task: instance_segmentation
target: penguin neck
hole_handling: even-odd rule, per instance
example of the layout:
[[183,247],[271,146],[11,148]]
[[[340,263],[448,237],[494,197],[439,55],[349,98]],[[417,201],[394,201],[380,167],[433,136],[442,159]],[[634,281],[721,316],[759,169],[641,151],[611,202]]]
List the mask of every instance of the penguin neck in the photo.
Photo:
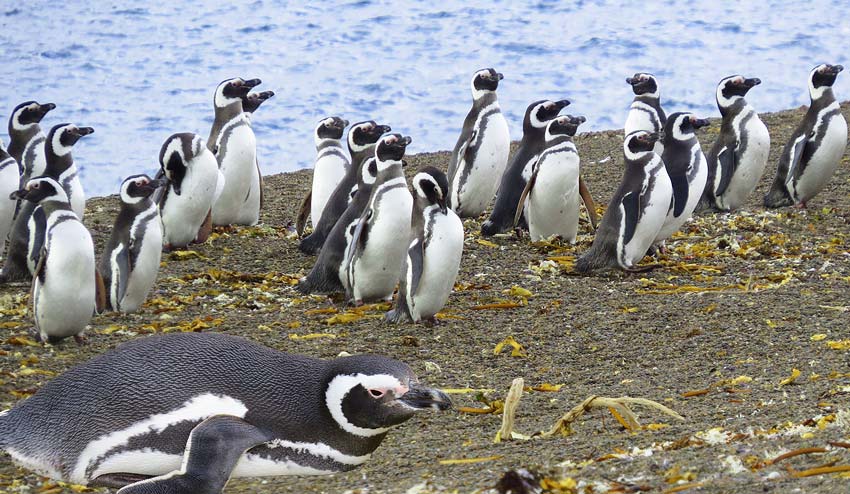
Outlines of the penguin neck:
[[390,160],[392,161],[387,161],[379,162],[378,167],[378,173],[375,182],[376,186],[384,183],[390,180],[404,176],[402,166],[402,162],[400,161]]
[[473,106],[479,108],[484,108],[492,104],[498,104],[498,100],[497,95],[495,91],[478,91],[478,95],[475,93],[473,93]]
[[723,105],[718,99],[718,107],[722,117],[732,117],[736,115],[746,108],[748,104],[743,96],[737,96],[732,98],[730,103]]
[[44,174],[58,180],[61,175],[71,168],[74,164],[74,163],[71,151],[61,156],[54,153],[50,147],[48,146],[45,150],[46,165]]
[[126,218],[126,221],[131,224],[136,216],[153,207],[155,205],[150,197],[141,197],[139,201],[135,203],[131,203],[122,201],[122,205],[117,219],[116,220],[116,225],[121,222],[121,220]]
[[833,91],[831,86],[823,86],[819,88],[810,87],[810,96],[811,102],[810,109],[821,109],[836,101]]
[[29,126],[22,130],[17,130],[10,122],[9,131],[10,140],[8,148],[8,153],[17,160],[19,164],[22,162],[23,154],[28,143],[40,135],[44,139],[44,135],[39,125],[35,124]]
[[39,202],[38,206],[40,206],[45,213],[45,217],[49,218],[54,212],[59,211],[69,211],[73,212],[67,198],[62,199],[58,198],[56,199],[49,199]]
[[633,102],[640,102],[648,105],[656,109],[660,108],[660,95],[653,93],[651,94],[643,94],[635,96]]
[[352,168],[359,174],[368,157],[373,157],[376,145],[375,143],[360,147],[360,149],[356,150],[349,146],[349,153],[351,157]]
[[317,152],[321,151],[328,148],[333,147],[342,148],[341,143],[339,139],[327,138],[321,138],[317,136],[315,139],[315,143]]
[[221,107],[215,106],[215,117],[207,142],[207,147],[210,151],[214,151],[217,144],[218,138],[223,128],[229,121],[243,113],[244,113],[241,100],[236,100],[226,106]]

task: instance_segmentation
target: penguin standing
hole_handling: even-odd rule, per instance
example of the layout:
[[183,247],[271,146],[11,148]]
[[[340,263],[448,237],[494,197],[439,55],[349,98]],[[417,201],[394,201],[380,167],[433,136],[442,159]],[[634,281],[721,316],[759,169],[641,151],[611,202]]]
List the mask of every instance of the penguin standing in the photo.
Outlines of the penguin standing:
[[[34,274],[45,239],[46,216],[39,204],[29,201],[23,201],[12,226],[7,255],[0,281],[15,281],[28,279]],[[45,176],[53,179],[62,186],[72,210],[81,219],[85,203],[85,199],[71,152],[73,147],[79,139],[94,132],[91,127],[79,127],[67,123],[54,126],[47,135],[44,151],[46,161]]]
[[20,168],[20,177],[19,188],[24,187],[31,177],[43,175],[46,167],[46,161],[44,150],[46,137],[42,131],[39,124],[46,114],[57,106],[53,103],[41,104],[34,101],[27,101],[19,105],[14,109],[10,118],[8,127],[10,142],[7,151],[17,162]]
[[530,104],[526,111],[523,124],[523,136],[518,149],[502,176],[494,207],[488,220],[483,223],[481,229],[482,235],[491,236],[508,230],[511,226],[516,213],[517,206],[520,196],[526,185],[532,171],[532,166],[545,146],[545,130],[548,122],[556,117],[562,108],[570,104],[568,100],[555,101],[543,100]]
[[91,235],[71,208],[64,188],[54,179],[42,175],[29,181],[24,189],[18,191],[17,196],[22,199],[40,204],[46,218],[44,242],[33,278],[31,299],[36,328],[42,341],[54,343],[72,335],[80,344],[84,329],[90,321],[95,308],[95,272],[94,249]]
[[[367,160],[374,159],[375,151],[375,144],[382,135],[392,130],[388,125],[380,125],[373,121],[364,121],[352,125],[347,136],[347,142],[351,159],[349,167],[345,175],[336,187],[322,210],[322,217],[314,225],[313,232],[299,242],[299,250],[307,254],[314,254],[320,250],[337,222],[346,211],[355,194]],[[306,218],[312,202],[308,195],[301,207],[299,215],[298,226],[299,233],[303,230],[303,226],[306,222]]]
[[386,314],[386,319],[391,322],[411,321],[416,322],[423,320],[431,324],[436,323],[435,315],[444,307],[453,288],[458,272],[463,250],[464,232],[461,220],[453,210],[447,208],[448,183],[445,173],[433,167],[426,167],[414,176],[413,183],[415,198],[411,220],[411,237],[403,267],[394,309]]
[[604,215],[591,247],[576,261],[575,270],[583,273],[610,267],[619,267],[628,271],[644,271],[634,266],[644,257],[663,225],[673,197],[672,185],[661,158],[653,151],[657,135],[644,131],[637,131],[626,136],[624,143],[625,169],[623,178]]
[[529,233],[532,241],[539,241],[556,235],[573,244],[577,234],[581,200],[584,200],[593,228],[597,227],[595,206],[583,183],[580,173],[580,162],[578,152],[571,139],[575,134],[580,124],[586,121],[585,117],[561,116],[549,122],[545,133],[546,147],[533,166],[532,174],[519,199],[513,225],[518,226],[524,210],[528,221]]
[[494,196],[501,177],[505,170],[509,153],[510,141],[508,126],[500,108],[496,93],[499,83],[504,76],[491,68],[478,70],[473,76],[472,85],[473,106],[465,118],[462,130],[452,153],[448,174],[449,180],[449,189],[448,204],[460,217],[476,217],[483,213]]
[[348,121],[339,117],[329,117],[319,122],[314,131],[314,137],[317,153],[317,157],[314,165],[312,181],[310,218],[314,228],[320,221],[324,208],[337,186],[342,180],[350,166],[349,159],[343,149],[340,141]]
[[230,477],[328,474],[352,470],[369,460],[388,432],[422,410],[451,408],[450,398],[441,391],[421,385],[412,370],[404,363],[378,355],[359,355],[323,360],[280,352],[239,337],[213,333],[176,333],[133,340],[65,372],[0,416],[0,448],[8,452],[16,462],[57,480],[92,486],[125,487],[120,493],[219,493]]
[[694,130],[710,125],[707,119],[699,119],[691,113],[679,112],[670,115],[664,128],[664,152],[662,159],[671,182],[673,193],[673,200],[663,225],[655,238],[654,245],[663,246],[663,242],[679,229],[691,216],[699,202],[707,180],[708,172],[705,158]]
[[722,120],[720,133],[707,156],[708,176],[705,191],[698,207],[699,210],[710,209],[721,211],[730,211],[739,208],[755,188],[763,173],[766,165],[770,146],[770,138],[767,128],[754,110],[746,101],[744,97],[750,89],[761,83],[760,79],[736,75],[723,78],[717,86],[716,97]]
[[260,84],[260,79],[243,80],[239,77],[223,81],[217,88],[214,96],[215,118],[207,143],[208,148],[214,151],[219,167],[224,178],[224,188],[212,208],[212,224],[217,225],[255,225],[259,220],[262,189],[262,178],[257,166],[256,139],[251,126],[250,113],[245,112],[242,105],[242,98],[248,94],[250,89]]
[[167,250],[186,247],[190,242],[204,242],[210,234],[209,224],[206,220],[215,198],[224,185],[220,176],[215,156],[205,146],[203,139],[193,133],[178,133],[169,137],[162,146],[159,157],[162,173],[168,180],[168,184],[158,200],[162,221],[163,246]]
[[114,224],[110,238],[106,244],[98,266],[99,285],[104,289],[98,301],[98,311],[109,309],[126,313],[135,312],[145,300],[156,279],[160,264],[162,248],[162,229],[158,206],[150,198],[157,188],[165,184],[166,180],[152,180],[146,175],[133,175],[123,181],[120,192],[121,208]]
[[3,144],[0,140],[0,260],[4,257],[6,241],[11,229],[17,205],[17,201],[13,194],[19,187],[19,171],[17,161],[7,153]]
[[[626,82],[631,85],[635,96],[630,108],[624,127],[624,133],[627,135],[638,130],[644,130],[651,133],[659,134],[666,124],[666,116],[660,102],[660,90],[657,78],[653,75],[648,73],[636,73],[633,77],[627,78]],[[655,152],[661,156],[663,152],[663,141],[656,141]]]
[[785,146],[781,154],[776,177],[764,201],[766,207],[773,208],[795,204],[804,207],[808,201],[823,189],[838,167],[847,144],[847,124],[832,90],[836,77],[844,68],[840,65],[821,64],[811,70],[809,77],[809,89],[811,103],[802,121]]

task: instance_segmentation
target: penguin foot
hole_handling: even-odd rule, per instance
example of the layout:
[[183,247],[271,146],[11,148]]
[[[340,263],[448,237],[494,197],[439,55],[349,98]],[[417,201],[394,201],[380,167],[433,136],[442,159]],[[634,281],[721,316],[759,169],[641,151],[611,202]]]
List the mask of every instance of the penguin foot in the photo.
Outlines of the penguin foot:
[[803,210],[807,209],[807,204],[805,201],[796,204],[793,206],[797,209]]
[[88,341],[86,337],[82,334],[77,334],[73,336],[73,337],[78,346],[83,346],[88,345]]
[[409,322],[410,318],[406,311],[400,310],[396,308],[389,311],[385,313],[384,319],[387,323],[398,324],[404,322]]
[[482,224],[481,229],[481,234],[484,236],[492,236],[499,233],[499,229],[492,221],[488,220]]
[[436,316],[430,316],[432,317],[422,319],[422,322],[426,327],[431,328],[437,326],[439,326],[443,324],[443,322],[437,319]]
[[521,228],[517,226],[513,229],[515,237],[519,240],[522,240],[523,238],[523,232]]
[[655,269],[661,267],[661,264],[650,264],[635,266],[628,268],[624,268],[624,272],[635,274],[640,273],[644,273]]
[[44,339],[38,329],[34,327],[30,327],[27,331],[33,338],[36,342],[41,343],[45,343]]

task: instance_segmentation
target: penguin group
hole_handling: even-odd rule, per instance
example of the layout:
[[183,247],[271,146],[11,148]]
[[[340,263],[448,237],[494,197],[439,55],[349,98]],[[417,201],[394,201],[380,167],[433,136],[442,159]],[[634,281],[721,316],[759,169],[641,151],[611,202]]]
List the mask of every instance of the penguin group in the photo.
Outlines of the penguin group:
[[[624,126],[622,178],[601,219],[581,172],[580,147],[573,139],[587,117],[560,113],[571,103],[566,98],[536,100],[525,108],[520,143],[511,157],[509,128],[496,94],[505,76],[490,67],[472,73],[472,104],[444,168],[428,166],[406,176],[405,153],[414,138],[370,119],[353,123],[338,114],[320,119],[311,130],[317,153],[311,187],[306,191],[296,222],[300,251],[317,259],[295,288],[302,293],[341,294],[346,305],[393,301],[384,321],[436,324],[455,286],[466,240],[464,219],[481,219],[480,236],[509,235],[527,230],[532,242],[557,238],[574,245],[585,213],[594,241],[574,264],[579,274],[612,267],[635,273],[653,268],[643,258],[663,255],[666,241],[696,213],[736,211],[748,200],[767,167],[771,135],[745,97],[761,80],[741,75],[725,76],[715,88],[722,123],[715,144],[704,154],[697,135],[710,122],[688,111],[664,112],[659,78],[643,71],[625,79],[635,93]],[[12,409],[0,413],[0,447],[23,465],[55,479],[120,488],[120,493],[220,493],[231,476],[323,474],[350,470],[366,462],[388,431],[424,409],[448,410],[452,401],[441,391],[421,385],[409,366],[388,357],[363,355],[321,360],[279,352],[237,337],[210,333],[165,335],[129,342],[61,375]],[[50,344],[71,336],[80,341],[94,313],[139,311],[155,283],[163,252],[207,241],[213,228],[259,223],[264,193],[251,114],[275,93],[252,91],[261,80],[234,78],[222,81],[213,92],[214,122],[206,141],[194,132],[173,133],[160,147],[158,173],[127,176],[119,188],[120,211],[98,261],[84,220],[85,198],[71,152],[77,142],[95,130],[66,123],[55,125],[44,135],[39,123],[56,105],[27,101],[14,109],[9,121],[10,146],[0,150],[0,244],[6,244],[0,283],[32,279],[31,300],[37,337]],[[843,66],[820,64],[809,73],[810,108],[782,152],[773,185],[764,199],[765,207],[804,206],[826,186],[846,148],[847,126],[831,88]],[[57,427],[50,413],[73,414],[82,406],[90,412],[80,420]],[[156,383],[180,381],[182,386],[163,388]]]

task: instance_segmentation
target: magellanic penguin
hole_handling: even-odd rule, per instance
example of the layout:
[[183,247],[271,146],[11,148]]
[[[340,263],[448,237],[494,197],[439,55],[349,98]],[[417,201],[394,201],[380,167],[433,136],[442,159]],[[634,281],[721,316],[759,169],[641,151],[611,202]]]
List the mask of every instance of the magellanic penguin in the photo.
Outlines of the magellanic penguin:
[[274,91],[264,91],[260,92],[251,92],[242,97],[242,101],[243,111],[250,113],[254,113],[263,103],[275,95]]
[[242,105],[242,98],[248,94],[250,89],[260,84],[260,79],[243,80],[239,77],[222,81],[217,88],[214,95],[215,118],[207,143],[208,148],[214,151],[220,171],[224,177],[224,188],[212,208],[212,224],[217,225],[255,225],[259,220],[262,190],[262,178],[257,164],[256,139],[251,124],[250,113],[245,112]]
[[[334,190],[322,211],[322,216],[318,222],[314,224],[313,232],[299,242],[299,250],[307,254],[315,254],[320,250],[337,222],[346,211],[349,204],[354,198],[365,165],[368,160],[374,160],[375,150],[375,144],[382,135],[392,130],[388,125],[380,125],[373,121],[365,121],[351,125],[347,137],[347,142],[351,159],[349,167],[345,175]],[[312,202],[308,194],[303,203],[299,214],[298,227],[299,235],[302,231]]]
[[518,201],[531,175],[533,163],[537,160],[545,145],[545,130],[549,121],[555,118],[562,109],[571,103],[567,100],[556,101],[542,100],[533,103],[527,107],[523,124],[523,136],[518,149],[503,174],[496,198],[494,207],[488,220],[483,223],[481,229],[482,235],[489,236],[504,232],[511,228],[516,212]]
[[350,166],[349,158],[343,149],[341,142],[345,128],[349,122],[339,117],[327,117],[318,123],[314,132],[314,138],[317,154],[314,166],[312,179],[310,216],[313,227],[317,225],[321,218],[324,208],[337,186],[342,180]]
[[699,202],[707,180],[708,172],[705,158],[695,132],[697,129],[710,125],[707,119],[698,119],[695,115],[685,112],[678,112],[670,115],[664,128],[664,152],[662,160],[672,185],[673,200],[663,225],[652,244],[663,247],[663,242],[679,229],[692,215]]
[[98,311],[109,310],[127,313],[135,312],[145,300],[156,279],[160,264],[162,248],[162,229],[158,205],[152,201],[151,197],[157,188],[167,183],[167,179],[153,180],[146,175],[134,175],[125,179],[120,190],[121,209],[115,221],[110,238],[106,244],[98,265],[99,287],[101,291],[98,302]]
[[446,199],[449,189],[447,176],[435,167],[426,167],[414,176],[412,183],[415,193],[415,198],[411,220],[411,237],[403,267],[394,309],[387,313],[386,319],[391,322],[414,321],[425,321],[430,324],[436,323],[435,315],[444,307],[452,290],[458,272],[463,250],[464,232],[462,222],[456,213],[447,207]]
[[503,75],[490,68],[476,71],[471,82],[473,101],[473,106],[465,118],[461,133],[453,150],[448,170],[449,188],[448,204],[460,217],[477,217],[483,213],[493,198],[507,163],[510,145],[510,137],[507,123],[501,111],[497,97],[496,90]]
[[623,178],[604,215],[591,247],[576,261],[575,270],[584,273],[603,268],[618,267],[628,271],[642,271],[646,269],[636,267],[654,241],[665,220],[673,195],[672,186],[661,158],[653,151],[657,135],[644,131],[637,131],[626,136],[624,143],[625,169]]
[[45,115],[56,107],[54,103],[40,104],[34,101],[27,101],[17,106],[10,117],[8,127],[10,142],[7,151],[17,162],[20,168],[20,188],[26,185],[30,177],[43,175],[46,167],[46,159],[44,154],[45,136],[41,129],[39,124]]
[[537,242],[553,236],[557,236],[571,243],[575,243],[578,227],[581,200],[584,200],[594,229],[596,225],[595,205],[583,185],[580,173],[580,160],[575,144],[571,141],[579,125],[587,120],[582,116],[560,116],[548,123],[545,136],[546,146],[533,166],[532,174],[519,199],[514,220],[515,227],[519,222],[524,212],[527,219],[531,240]]
[[811,104],[803,119],[785,146],[780,158],[776,177],[769,192],[765,197],[764,203],[766,207],[774,208],[794,204],[804,208],[808,201],[823,189],[839,165],[847,143],[847,123],[832,90],[833,85],[839,72],[844,69],[841,65],[820,64],[810,72],[808,84]]
[[717,86],[716,99],[722,118],[721,131],[707,156],[708,176],[705,190],[697,210],[711,209],[719,211],[730,211],[739,208],[755,188],[763,173],[767,162],[770,145],[770,138],[767,128],[754,110],[746,101],[744,97],[750,89],[762,82],[756,78],[746,78],[740,75],[723,78]]
[[448,395],[420,384],[412,370],[404,363],[379,355],[358,355],[325,360],[283,353],[239,337],[213,333],[177,333],[138,339],[122,345],[68,371],[42,386],[35,394],[0,415],[0,448],[8,452],[17,463],[51,478],[89,486],[124,487],[120,493],[219,493],[230,477],[328,474],[351,470],[365,463],[391,429],[413,417],[419,411],[429,409],[445,410],[452,406]]
[[169,137],[162,146],[159,158],[162,172],[168,180],[168,185],[158,199],[163,229],[163,245],[166,250],[185,247],[191,242],[204,242],[210,233],[209,224],[206,220],[213,203],[223,186],[216,159],[212,152],[207,149],[203,139],[192,133],[178,133]]
[[46,217],[45,238],[33,278],[31,298],[34,318],[39,337],[44,341],[54,343],[73,335],[79,344],[85,327],[91,320],[95,307],[95,293],[96,289],[94,247],[90,233],[71,209],[65,190],[57,181],[49,177],[44,176],[31,179],[24,189],[18,191],[17,196],[21,199],[39,204]]
[[[21,204],[10,235],[8,253],[0,281],[12,281],[28,279],[34,274],[45,239],[46,216],[39,204],[24,200]],[[63,187],[72,209],[82,220],[85,198],[71,152],[74,145],[82,137],[95,132],[91,127],[80,127],[70,124],[60,124],[53,127],[48,134],[44,149],[46,161],[45,176],[54,179]]]
[[7,153],[3,144],[0,140],[0,260],[4,257],[6,241],[10,232],[18,202],[13,193],[19,189],[19,178],[20,176],[17,161]]
[[[657,78],[652,74],[639,72],[625,81],[631,85],[635,96],[630,108],[624,127],[624,133],[627,135],[638,130],[644,130],[651,133],[660,134],[666,123],[666,116],[660,102],[660,90]],[[663,152],[663,143],[660,139],[656,143],[655,152],[660,156]]]
[[390,300],[399,280],[407,249],[406,239],[410,238],[413,199],[409,191],[402,166],[405,150],[412,140],[409,136],[390,134],[379,139],[375,153],[377,174],[368,205],[351,229],[340,274],[346,293],[346,298],[357,306],[367,301]]

